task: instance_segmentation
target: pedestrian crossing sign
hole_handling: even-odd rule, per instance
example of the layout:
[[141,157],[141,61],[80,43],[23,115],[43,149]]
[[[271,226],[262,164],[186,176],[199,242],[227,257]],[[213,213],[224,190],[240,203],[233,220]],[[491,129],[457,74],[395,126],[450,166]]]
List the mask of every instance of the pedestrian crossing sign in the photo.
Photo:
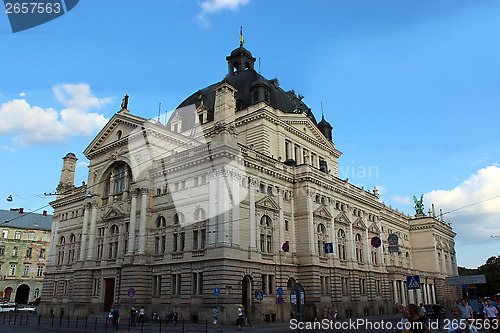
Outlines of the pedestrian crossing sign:
[[332,253],[333,253],[333,243],[324,243],[324,246],[325,254]]
[[421,289],[419,274],[414,276],[407,276],[407,289],[410,290]]

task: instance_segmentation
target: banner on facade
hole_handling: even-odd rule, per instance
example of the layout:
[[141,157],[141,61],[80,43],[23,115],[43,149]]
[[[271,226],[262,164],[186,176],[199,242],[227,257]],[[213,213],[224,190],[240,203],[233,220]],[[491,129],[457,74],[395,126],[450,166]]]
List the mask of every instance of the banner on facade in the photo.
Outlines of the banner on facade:
[[389,253],[396,253],[400,252],[398,242],[398,236],[395,234],[390,234],[388,237],[388,249]]
[[467,276],[464,276],[446,277],[446,283],[448,286],[457,285],[478,284],[486,284],[486,282],[485,275],[471,275]]

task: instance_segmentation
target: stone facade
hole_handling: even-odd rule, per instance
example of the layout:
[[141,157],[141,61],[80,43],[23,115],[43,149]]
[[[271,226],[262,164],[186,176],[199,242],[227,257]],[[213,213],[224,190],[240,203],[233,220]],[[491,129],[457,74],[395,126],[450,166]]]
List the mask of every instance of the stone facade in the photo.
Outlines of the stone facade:
[[24,304],[34,301],[41,297],[43,280],[48,254],[51,231],[52,216],[46,214],[42,214],[23,212],[22,208],[15,211],[10,211],[0,210],[0,219],[2,222],[0,225],[0,298],[6,298],[13,302]]
[[[221,321],[234,322],[238,304],[244,305],[250,317],[258,317],[260,304],[255,298],[255,291],[263,290],[262,317],[283,322],[291,317],[289,290],[294,283],[301,283],[306,291],[306,318],[311,316],[313,307],[338,306],[341,317],[375,315],[393,312],[395,303],[423,302],[450,305],[457,291],[444,286],[444,277],[457,274],[452,227],[433,214],[412,218],[379,202],[376,190],[370,192],[339,178],[337,159],[341,156],[331,139],[331,127],[324,119],[318,125],[310,111],[293,92],[283,92],[276,80],[267,81],[253,70],[253,56],[241,46],[227,58],[230,71],[223,81],[198,92],[185,101],[166,124],[132,115],[126,108],[116,113],[83,153],[90,161],[88,183],[78,187],[73,186],[75,154],[65,156],[57,200],[51,203],[54,208],[53,241],[43,292],[42,313],[81,315],[108,310],[113,303],[126,313],[131,306],[144,306],[148,314],[158,312],[163,318],[174,306],[189,320],[211,319],[211,310],[217,302]],[[407,290],[406,279],[408,275],[419,275],[424,289],[418,292]],[[386,241],[390,233],[398,235],[401,252],[389,254]],[[283,287],[285,304],[277,304],[277,290]],[[382,247],[374,248],[370,242],[373,237],[382,238]],[[333,246],[334,253],[325,253],[325,243]],[[214,294],[214,287],[222,290],[218,298]],[[71,261],[60,260],[72,252]]]

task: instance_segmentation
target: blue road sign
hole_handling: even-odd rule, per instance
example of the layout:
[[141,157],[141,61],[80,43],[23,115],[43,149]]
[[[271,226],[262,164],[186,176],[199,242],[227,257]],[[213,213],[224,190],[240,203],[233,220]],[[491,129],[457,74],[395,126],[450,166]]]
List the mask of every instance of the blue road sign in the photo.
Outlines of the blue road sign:
[[263,292],[261,291],[257,291],[256,294],[256,299],[260,301],[263,300]]
[[277,303],[279,304],[283,304],[284,300],[285,299],[281,296],[278,296],[277,299]]
[[410,290],[421,289],[419,274],[414,276],[407,276],[407,289]]
[[283,243],[282,248],[283,251],[285,252],[289,252],[289,244],[287,243]]
[[132,298],[133,297],[136,295],[136,290],[133,288],[129,288],[127,292],[128,296]]
[[214,291],[214,295],[217,296],[220,294],[220,289],[219,288],[215,288]]
[[380,237],[379,237],[376,236],[371,239],[371,245],[376,248],[380,247],[381,245],[381,241]]
[[283,289],[284,288],[279,287],[277,290],[277,294],[280,296],[282,296],[284,292]]
[[324,244],[325,254],[332,253],[333,253],[333,243],[326,243]]

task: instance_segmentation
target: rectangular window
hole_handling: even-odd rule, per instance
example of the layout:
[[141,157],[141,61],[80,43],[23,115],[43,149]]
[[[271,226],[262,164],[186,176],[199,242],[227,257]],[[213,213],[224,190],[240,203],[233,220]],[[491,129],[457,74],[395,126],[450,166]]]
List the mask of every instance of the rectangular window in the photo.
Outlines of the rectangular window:
[[157,236],[155,238],[155,246],[154,248],[155,254],[159,254],[160,238],[161,237]]
[[23,276],[27,276],[29,275],[30,265],[24,265]]
[[287,141],[285,141],[285,160],[289,160],[290,158],[290,143]]
[[325,285],[324,281],[324,277],[322,276],[320,276],[320,292],[321,294],[325,294],[325,289],[324,285]]
[[42,277],[43,275],[43,266],[38,266],[37,269],[37,277]]
[[177,240],[178,238],[178,234],[173,234],[173,252],[177,252],[178,250],[178,244]]
[[267,276],[266,274],[262,274],[261,277],[261,287],[263,294],[267,294]]
[[199,177],[194,177],[194,186],[198,186],[199,184]]
[[197,249],[198,247],[198,235],[199,231],[198,230],[194,230],[193,233],[193,249]]
[[202,229],[201,232],[201,239],[200,248],[205,248],[206,242],[206,229]]
[[267,237],[267,253],[272,253],[272,237],[273,236],[269,235]]
[[34,232],[30,232],[28,235],[28,240],[34,240],[35,236],[35,233]]
[[270,296],[272,293],[273,295],[274,287],[274,275],[268,275],[268,286]]
[[181,233],[180,236],[180,251],[184,251],[185,245],[185,233]]
[[194,295],[196,295],[198,291],[198,273],[196,272],[197,273],[192,273],[192,285],[191,287],[193,296]]
[[166,235],[163,235],[161,239],[161,253],[164,254],[166,249]]
[[172,274],[172,285],[171,283],[172,289],[172,295],[181,295],[181,274]]
[[31,258],[32,256],[32,249],[30,246],[28,249],[27,247],[26,256],[27,258]]
[[328,294],[330,293],[330,278],[329,276],[325,276],[325,293]]
[[289,231],[289,221],[287,220],[285,220],[285,231]]
[[203,175],[201,178],[201,183],[204,184],[205,184],[207,179],[206,180],[206,175]]
[[16,265],[15,264],[11,264],[9,270],[9,276],[14,276],[15,274],[16,269]]
[[161,279],[161,275],[154,275],[153,278],[153,296],[161,296],[161,283],[162,285]]
[[2,238],[6,239],[7,237],[8,239],[8,230],[2,230]]
[[184,180],[182,181],[181,182],[181,188],[184,189],[186,188],[186,181]]
[[260,236],[260,248],[261,252],[264,252],[265,250],[265,236],[266,235],[262,234]]
[[41,258],[45,258],[45,251],[46,251],[43,247],[41,250],[40,248],[40,253],[39,257]]
[[0,256],[4,255],[5,251],[5,247],[4,246],[0,246]]
[[21,238],[21,231],[16,231],[15,234],[15,238],[16,240],[20,240]]

